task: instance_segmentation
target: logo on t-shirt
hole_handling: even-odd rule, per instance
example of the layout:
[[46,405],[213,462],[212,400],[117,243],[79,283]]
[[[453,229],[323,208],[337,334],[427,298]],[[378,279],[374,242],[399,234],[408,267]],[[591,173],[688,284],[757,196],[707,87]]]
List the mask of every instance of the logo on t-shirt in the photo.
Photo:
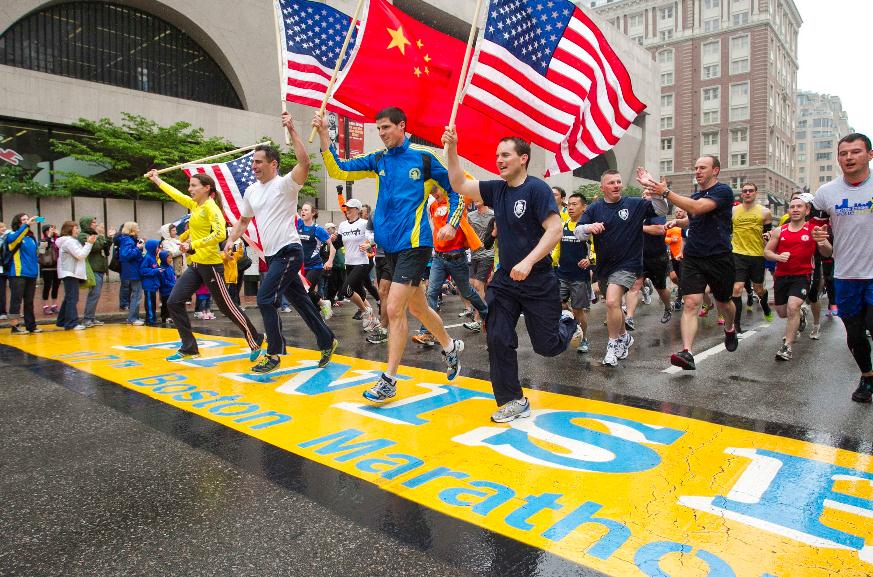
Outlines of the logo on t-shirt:
[[441,206],[437,208],[435,212],[435,216],[440,217],[446,216],[448,213],[448,206]]
[[801,240],[804,242],[806,242],[810,240],[810,237],[807,235],[805,234],[801,236]]
[[409,172],[409,178],[414,181],[418,181],[421,177],[421,173],[420,169],[416,168],[412,168]]
[[629,215],[629,210],[627,209],[621,209],[618,213],[618,215],[621,219],[626,221],[628,219]]
[[525,214],[526,208],[526,200],[517,200],[514,205],[514,213],[517,218],[521,218]]

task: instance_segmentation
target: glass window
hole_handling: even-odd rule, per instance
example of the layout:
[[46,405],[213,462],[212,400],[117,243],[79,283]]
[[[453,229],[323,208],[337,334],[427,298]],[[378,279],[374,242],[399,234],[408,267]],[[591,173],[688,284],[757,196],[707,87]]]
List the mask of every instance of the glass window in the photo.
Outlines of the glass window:
[[672,65],[674,61],[673,55],[673,50],[662,50],[657,53],[657,59],[658,63],[663,65],[668,64]]
[[717,147],[719,144],[719,132],[708,132],[703,134],[703,145],[708,147],[713,146]]
[[661,74],[661,86],[670,86],[674,84],[674,76],[673,72],[665,72]]
[[704,20],[704,32],[708,33],[711,32],[715,32],[720,30],[720,18],[711,18]]
[[662,160],[660,162],[659,171],[661,175],[673,172],[673,160]]
[[672,151],[673,149],[673,138],[671,137],[669,138],[662,138],[661,141],[661,150],[664,151]]
[[731,137],[732,143],[743,143],[748,142],[748,129],[745,128],[741,129],[737,129],[731,130]]
[[715,124],[719,123],[720,113],[719,115],[719,110],[712,110],[703,112],[703,117],[702,124],[706,125],[711,124]]
[[742,11],[744,12],[734,13],[732,17],[733,25],[738,26],[748,24],[749,20],[749,13],[746,11]]
[[673,18],[673,5],[669,6],[663,7],[660,10],[660,20],[668,20]]
[[704,0],[704,8],[708,10],[709,9],[719,8],[720,4],[719,0]]
[[720,52],[720,44],[717,40],[712,42],[707,42],[702,45],[703,55],[708,61],[712,58],[718,59]]
[[184,32],[160,18],[134,8],[105,2],[89,2],[79,1],[52,5],[29,15],[12,25],[0,38],[0,64],[185,99],[241,109],[241,101],[228,79],[214,60]]
[[673,32],[672,28],[667,30],[663,30],[659,32],[659,40],[662,41],[667,41],[672,39],[673,37]]
[[750,62],[748,57],[744,58],[731,61],[730,70],[730,74],[734,75],[748,73],[750,68]]
[[716,78],[720,76],[720,64],[710,64],[708,65],[704,65],[702,69],[702,77],[704,80],[709,79]]
[[730,155],[730,167],[738,167],[747,166],[748,162],[748,157],[747,153],[736,153]]
[[662,116],[660,120],[660,126],[661,130],[668,130],[673,129],[673,115],[669,116]]
[[662,109],[672,109],[674,105],[674,94],[663,94],[661,97],[661,105]]

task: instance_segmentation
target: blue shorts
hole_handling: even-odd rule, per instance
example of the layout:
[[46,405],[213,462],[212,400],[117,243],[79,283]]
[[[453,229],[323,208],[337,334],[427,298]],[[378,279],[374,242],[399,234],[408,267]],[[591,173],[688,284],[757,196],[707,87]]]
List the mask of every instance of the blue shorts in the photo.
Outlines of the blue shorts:
[[873,307],[873,279],[834,279],[836,303],[840,317],[844,319],[856,317],[863,314],[865,306],[869,307]]

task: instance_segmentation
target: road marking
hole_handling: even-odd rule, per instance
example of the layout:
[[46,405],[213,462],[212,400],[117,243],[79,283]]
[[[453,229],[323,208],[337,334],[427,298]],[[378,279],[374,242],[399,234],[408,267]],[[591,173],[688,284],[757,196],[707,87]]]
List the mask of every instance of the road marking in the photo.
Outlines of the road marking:
[[[697,365],[702,361],[721,352],[726,350],[725,346],[723,343],[706,350],[701,353],[694,355],[695,365]],[[739,340],[742,341],[747,339],[756,334],[762,329],[770,325],[768,324],[761,324],[754,329],[745,331],[745,332],[739,335]],[[675,366],[671,366],[661,371],[670,374],[678,373],[683,371],[682,367]]]

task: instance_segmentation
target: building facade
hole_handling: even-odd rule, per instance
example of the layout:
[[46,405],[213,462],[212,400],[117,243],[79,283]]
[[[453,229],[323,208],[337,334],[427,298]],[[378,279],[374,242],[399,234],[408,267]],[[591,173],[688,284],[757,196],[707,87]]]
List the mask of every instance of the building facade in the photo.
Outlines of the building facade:
[[803,91],[797,93],[797,115],[796,148],[798,183],[804,190],[815,192],[819,186],[836,178],[841,172],[835,155],[836,145],[841,138],[853,132],[848,122],[847,113],[843,110],[840,98],[836,96]]
[[693,190],[693,163],[700,155],[711,154],[719,158],[722,166],[721,179],[737,191],[743,182],[755,182],[761,191],[783,199],[796,189],[795,140],[797,55],[798,33],[802,20],[793,0],[594,0],[591,4],[594,11],[641,46],[649,50],[660,65],[661,131],[658,169],[679,193]]
[[[267,136],[280,143],[284,137],[278,118],[281,108],[273,3],[268,1],[190,0],[3,0],[0,9],[0,148],[17,152],[16,161],[42,183],[50,183],[56,170],[94,170],[69,158],[59,158],[49,145],[52,138],[75,138],[71,125],[81,118],[120,121],[124,112],[138,114],[165,126],[181,120],[203,128],[206,136],[221,136],[242,147]],[[648,105],[615,149],[599,158],[589,169],[619,168],[629,179],[634,167],[658,159],[660,93],[657,86],[658,70],[649,53],[603,22],[603,30],[633,77],[637,94]],[[6,193],[0,201],[0,220],[18,212],[41,213],[54,222],[95,213],[112,223],[136,219],[150,235],[163,223],[179,214],[172,204],[94,198],[38,199]],[[441,31],[466,40],[474,6],[465,0],[395,0],[398,7]],[[375,181],[363,181],[349,185],[329,179],[322,169],[317,201],[323,222],[340,218],[335,188],[342,185],[353,196],[373,205],[376,200]],[[363,130],[363,149],[370,152],[383,146],[373,125],[368,123]],[[288,104],[302,132],[307,132],[313,108]],[[556,176],[553,182],[572,189],[582,182],[581,173]],[[531,164],[532,174],[543,174],[547,153],[535,149]],[[353,0],[330,0],[326,2],[350,15],[357,3]],[[317,138],[308,148],[310,154],[319,154]],[[489,173],[473,170],[480,177]]]

